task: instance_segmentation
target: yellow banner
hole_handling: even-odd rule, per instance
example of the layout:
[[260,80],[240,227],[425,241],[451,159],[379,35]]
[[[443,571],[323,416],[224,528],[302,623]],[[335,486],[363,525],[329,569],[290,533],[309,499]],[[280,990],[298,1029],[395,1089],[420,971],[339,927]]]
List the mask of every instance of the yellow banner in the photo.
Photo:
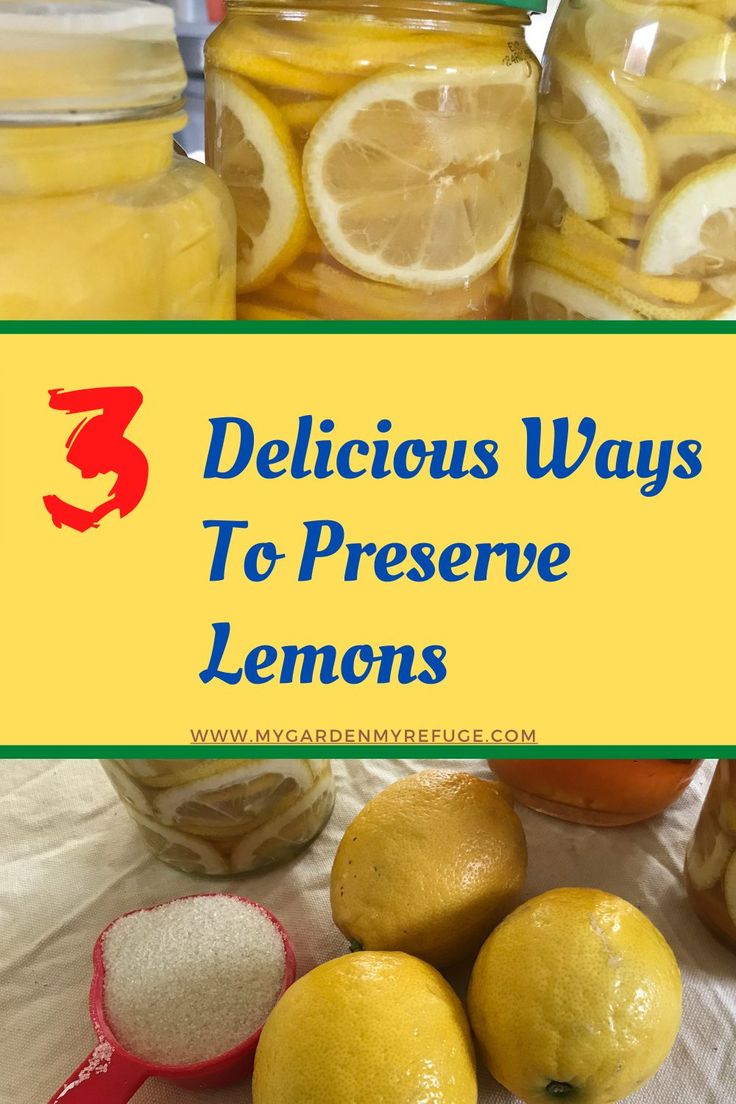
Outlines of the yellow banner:
[[0,339],[3,375],[0,447],[3,647],[2,741],[6,744],[128,744],[301,746],[474,744],[550,748],[561,745],[729,743],[733,738],[723,714],[732,675],[733,585],[731,563],[734,380],[731,335],[329,335],[6,336]]

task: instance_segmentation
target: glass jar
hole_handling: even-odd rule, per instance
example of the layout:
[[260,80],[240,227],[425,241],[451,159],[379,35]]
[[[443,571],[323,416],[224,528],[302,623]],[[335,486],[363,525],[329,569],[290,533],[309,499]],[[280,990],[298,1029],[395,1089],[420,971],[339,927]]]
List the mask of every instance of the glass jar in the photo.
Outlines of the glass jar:
[[161,860],[188,873],[222,876],[245,873],[292,858],[319,834],[330,817],[336,796],[330,762],[324,759],[219,759],[101,759],[101,764],[151,851]]
[[684,320],[736,318],[736,37],[732,21],[736,9],[723,2],[659,4],[653,0],[562,0],[546,49],[513,308],[515,319]]
[[523,29],[536,0],[500,0],[494,4],[431,0],[308,0],[295,6],[282,0],[228,3],[228,16],[206,43],[206,158],[231,188],[238,216],[238,317],[249,319],[483,319],[508,317],[511,267],[529,162],[539,65],[525,45]]
[[736,761],[722,759],[718,764],[686,855],[685,870],[686,883],[691,902],[698,916],[717,938],[732,950],[736,952]]
[[686,789],[703,760],[690,759],[674,760],[655,759],[573,760],[502,760],[488,760],[495,774],[512,788],[516,799],[534,810],[565,820],[596,826],[621,826],[645,820],[661,812],[676,800]]
[[175,38],[172,11],[163,5],[129,0],[64,0],[44,3],[0,0],[0,319],[225,319],[234,317],[234,215],[229,194],[211,170],[174,154],[173,135],[185,122],[181,98],[186,79]]

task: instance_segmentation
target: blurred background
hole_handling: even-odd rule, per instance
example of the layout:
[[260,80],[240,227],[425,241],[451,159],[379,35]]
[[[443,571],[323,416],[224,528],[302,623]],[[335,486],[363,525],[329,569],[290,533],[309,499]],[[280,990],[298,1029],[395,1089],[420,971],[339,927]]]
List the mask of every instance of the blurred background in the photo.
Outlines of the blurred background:
[[[191,157],[204,161],[204,101],[203,52],[204,42],[224,13],[225,0],[159,0],[173,9],[177,24],[177,33],[188,76],[187,101],[188,123],[184,131],[177,135],[177,139]],[[527,40],[531,49],[540,57],[542,53],[552,19],[560,0],[550,0],[547,15],[533,15],[531,27],[527,29]]]

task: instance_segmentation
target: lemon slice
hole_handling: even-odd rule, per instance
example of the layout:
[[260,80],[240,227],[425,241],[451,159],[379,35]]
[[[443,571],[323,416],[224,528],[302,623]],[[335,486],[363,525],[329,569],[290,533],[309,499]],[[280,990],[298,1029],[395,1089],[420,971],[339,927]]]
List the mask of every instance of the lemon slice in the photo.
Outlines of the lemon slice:
[[577,58],[559,51],[554,56],[551,72],[551,87],[545,110],[552,120],[568,126],[576,139],[587,151],[601,172],[611,180],[615,190],[627,199],[639,203],[647,203],[654,199],[659,185],[656,154],[651,137],[629,99],[616,89],[607,77]]
[[688,848],[686,859],[686,868],[691,881],[696,888],[702,890],[710,889],[721,879],[734,847],[733,843],[711,823],[705,824],[701,823]]
[[[499,288],[501,295],[508,298],[511,294],[513,283],[513,275],[514,265],[520,230],[520,223],[517,227],[513,236],[500,259],[496,268]],[[486,297],[493,292],[489,289],[486,292]]]
[[707,112],[719,108],[718,99],[709,91],[677,81],[659,77],[638,75],[627,72],[620,68],[614,68],[611,75],[616,86],[632,103],[642,116],[653,120],[668,119]]
[[558,221],[549,204],[554,204],[553,191],[558,191],[566,206],[586,219],[595,220],[602,218],[609,212],[609,201],[605,185],[591,157],[567,128],[551,123],[539,125],[535,136],[533,169],[530,174],[529,210],[532,216],[544,221],[551,215],[550,221]]
[[287,125],[278,109],[246,81],[237,77],[214,73],[208,79],[208,160],[227,185],[235,203],[238,229],[237,285],[240,292],[263,286],[298,256],[307,234],[309,225],[303,198],[298,157]]
[[697,115],[682,119],[674,119],[660,127],[653,136],[659,155],[663,179],[674,184],[688,174],[696,171],[728,154],[736,152],[736,113],[725,115]]
[[207,41],[205,53],[209,71],[224,70],[263,85],[292,90],[304,94],[333,97],[345,91],[355,83],[356,77],[312,70],[302,65],[291,64],[253,45],[254,24],[249,24],[247,36],[243,34],[240,27],[223,23]]
[[736,34],[731,32],[713,34],[686,44],[670,52],[662,59],[657,68],[657,74],[671,80],[680,81],[718,93],[720,103],[736,104]]
[[570,22],[573,36],[584,48],[595,64],[623,66],[628,70],[635,70],[643,64],[650,68],[662,56],[673,49],[696,38],[718,33],[723,27],[718,20],[695,9],[681,6],[656,3],[646,5],[626,0],[585,0],[580,7],[576,5]]
[[667,275],[677,272],[706,278],[726,274],[736,268],[736,155],[732,155],[685,177],[661,201],[650,218],[640,246],[640,267],[643,272]]
[[606,217],[598,222],[599,227],[608,235],[621,241],[638,243],[643,235],[646,224],[646,217],[627,212],[612,209]]
[[598,291],[565,274],[537,263],[526,262],[518,274],[514,291],[514,318],[542,320],[635,320],[639,317]]
[[[263,59],[261,64],[276,62],[329,78],[334,75],[363,77],[384,68],[410,60],[426,52],[437,50],[437,36],[434,32],[415,29],[385,29],[385,33],[368,38],[364,36],[353,37],[349,28],[341,34],[330,34],[318,23],[307,21],[290,25],[287,35],[261,26],[250,20],[247,33],[247,58],[256,55]],[[227,34],[221,37],[222,46],[216,42],[215,56],[227,57],[227,67],[257,79],[250,60],[244,65],[241,59],[244,43],[242,34],[238,31],[231,43]],[[461,34],[445,34],[442,38],[442,49],[466,44]],[[495,37],[504,38],[503,33],[497,28]],[[344,86],[334,91],[338,93],[345,90]]]
[[239,320],[283,321],[316,320],[316,316],[303,313],[295,313],[279,308],[251,300],[238,306],[237,316]]
[[285,807],[304,789],[311,785],[313,778],[307,762],[303,760],[265,761],[255,764],[251,762],[226,773],[165,790],[155,800],[154,813],[163,823],[191,833],[215,836],[236,835],[248,830],[275,809]]
[[646,276],[634,270],[635,250],[570,212],[563,219],[560,231],[563,246],[569,247],[573,256],[581,265],[611,279],[638,295],[657,298],[692,305],[698,298],[702,289],[699,281],[670,277]]
[[225,859],[216,848],[204,840],[163,825],[135,810],[130,810],[130,814],[139,827],[148,845],[158,858],[189,873],[213,875],[224,875],[229,872],[228,865]]
[[287,124],[293,128],[304,128],[311,129],[331,105],[332,100],[318,98],[280,104],[279,109]]
[[728,22],[736,18],[736,0],[708,0],[708,2],[702,4],[699,9],[704,13],[719,19],[724,22]]
[[229,771],[240,764],[249,762],[247,759],[129,759],[112,761],[148,787],[163,788],[173,785],[177,785]]
[[325,772],[323,776],[315,781],[307,792],[281,814],[270,819],[255,831],[249,833],[240,841],[231,854],[231,867],[234,872],[245,872],[254,868],[282,861],[290,857],[296,849],[305,845],[319,832],[334,806],[334,790],[329,773]]
[[600,293],[637,317],[660,320],[696,320],[712,314],[721,300],[711,293],[700,296],[694,303],[670,304],[646,297],[650,294],[640,275],[627,266],[600,253],[571,242],[559,233],[547,227],[539,226],[525,236],[523,247],[525,258],[558,271]]
[[733,924],[736,925],[736,856],[732,856],[730,860],[724,876],[724,897],[727,911]]
[[341,264],[370,279],[430,290],[458,287],[475,279],[495,264],[513,236],[520,214],[526,179],[535,106],[536,70],[526,58],[506,65],[497,51],[472,51],[472,62],[463,55],[454,66],[444,59],[431,69],[407,69],[370,78],[339,99],[317,123],[305,147],[303,166],[307,204],[321,238]]
[[484,274],[466,287],[446,290],[438,294],[373,282],[321,262],[309,266],[295,265],[284,274],[283,281],[301,295],[312,295],[320,301],[323,313],[338,319],[403,320],[477,318],[497,317],[498,311],[493,309],[493,300],[500,304],[508,297],[501,284],[501,269],[510,253],[510,245],[498,265],[491,272]]

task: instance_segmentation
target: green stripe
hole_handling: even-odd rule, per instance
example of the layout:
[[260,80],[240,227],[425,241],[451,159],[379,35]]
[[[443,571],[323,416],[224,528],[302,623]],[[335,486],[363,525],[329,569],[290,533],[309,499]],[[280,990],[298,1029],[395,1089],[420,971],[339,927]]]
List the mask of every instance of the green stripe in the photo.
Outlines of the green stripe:
[[460,758],[590,759],[611,758],[715,758],[736,759],[736,745],[681,746],[677,745],[583,745],[572,747],[549,747],[522,745],[502,746],[487,744],[461,745],[457,744],[429,745],[346,745],[320,746],[293,744],[287,746],[265,745],[208,745],[201,746],[141,745],[36,745],[31,747],[19,745],[0,746],[0,755],[9,758],[135,758],[141,756],[170,759],[213,757],[236,758]]
[[0,322],[0,334],[268,334],[272,333],[311,334],[333,333],[427,334],[449,333],[456,334],[494,333],[499,334],[526,333],[553,334],[583,333],[628,334],[736,333],[736,322],[720,322],[704,320],[673,322],[658,321],[622,322],[582,321],[575,322],[449,321],[318,321],[314,322],[296,321],[272,321],[210,322],[195,321],[163,322],[54,322],[50,321],[28,322]]

